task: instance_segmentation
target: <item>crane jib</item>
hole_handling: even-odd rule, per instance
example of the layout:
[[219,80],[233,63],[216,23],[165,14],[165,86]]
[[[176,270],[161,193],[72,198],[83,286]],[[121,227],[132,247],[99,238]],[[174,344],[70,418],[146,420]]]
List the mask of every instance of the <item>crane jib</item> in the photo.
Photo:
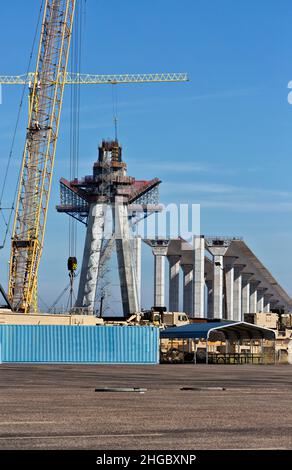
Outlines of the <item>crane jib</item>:
[[[115,74],[111,75],[105,74],[100,75],[92,74],[82,74],[67,72],[65,78],[65,85],[77,85],[84,84],[88,85],[105,84],[149,83],[178,82],[185,82],[189,81],[187,73],[151,73],[129,74]],[[35,73],[30,73],[26,75],[12,76],[0,76],[0,84],[5,85],[24,85],[34,81],[35,77]],[[59,81],[61,81],[63,77],[59,77]]]

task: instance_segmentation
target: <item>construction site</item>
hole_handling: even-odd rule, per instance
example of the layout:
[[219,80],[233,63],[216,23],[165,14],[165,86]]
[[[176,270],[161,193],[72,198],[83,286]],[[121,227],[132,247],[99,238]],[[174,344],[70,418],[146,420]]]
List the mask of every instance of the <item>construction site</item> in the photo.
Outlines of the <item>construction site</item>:
[[[177,231],[159,230],[168,224],[166,202],[160,195],[164,182],[154,165],[152,177],[131,174],[132,155],[120,139],[116,88],[132,84],[148,84],[149,90],[163,86],[171,103],[173,88],[188,87],[194,78],[182,72],[101,75],[81,73],[81,28],[87,4],[85,0],[46,0],[38,2],[40,9],[33,49],[26,74],[13,75],[3,69],[0,73],[0,84],[5,94],[22,87],[21,110],[28,113],[22,157],[16,154],[17,170],[13,164],[15,140],[22,122],[18,117],[6,166],[1,163],[0,212],[1,219],[0,250],[8,257],[0,268],[0,372],[1,376],[0,449],[270,449],[290,449],[292,444],[291,414],[288,410],[291,393],[292,335],[292,298],[251,247],[248,238],[222,233],[215,236],[201,231],[199,219],[187,238],[177,223]],[[98,134],[98,150],[94,159],[83,161],[79,143],[80,125],[80,89],[102,85],[112,88],[112,138]],[[67,274],[61,279],[56,276],[58,291],[43,298],[47,284],[45,263],[49,263],[49,255],[43,256],[49,238],[51,252],[59,264],[66,262]],[[54,183],[53,170],[59,159],[58,140],[70,112],[70,154],[58,184]],[[57,225],[46,235],[50,200],[60,197],[53,209],[57,218],[68,221],[68,237]],[[62,114],[63,96],[70,89],[69,109]],[[185,173],[178,169],[176,178],[183,187]],[[265,414],[267,393],[272,404],[270,414]],[[62,237],[62,247],[67,246],[68,256],[57,246]],[[190,227],[189,208],[184,221]],[[171,201],[179,207],[174,190]],[[180,217],[180,208],[169,216]],[[14,194],[10,202],[7,196],[8,190]],[[11,189],[10,174],[16,187]],[[184,164],[182,152],[178,160]]]

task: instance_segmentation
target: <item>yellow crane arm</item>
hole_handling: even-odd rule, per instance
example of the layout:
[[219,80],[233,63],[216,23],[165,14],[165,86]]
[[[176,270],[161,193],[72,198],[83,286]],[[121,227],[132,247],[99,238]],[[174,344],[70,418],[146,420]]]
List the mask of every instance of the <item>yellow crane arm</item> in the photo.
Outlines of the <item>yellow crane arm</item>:
[[26,313],[30,312],[37,281],[37,276],[43,245],[48,206],[59,126],[72,31],[76,0],[46,0],[45,4],[41,35],[37,59],[36,72],[32,74],[29,86],[30,93],[29,110],[29,117],[21,170],[20,179],[12,237],[8,296],[14,310]]
[[[68,84],[114,84],[139,83],[184,82],[189,81],[187,73],[159,73],[125,74],[115,74],[111,75],[107,74],[98,75],[92,74],[80,74],[67,72],[65,76],[65,83]],[[0,76],[0,85],[24,85],[34,80],[35,74],[30,72],[28,75],[4,76]],[[64,79],[60,76],[60,80]]]

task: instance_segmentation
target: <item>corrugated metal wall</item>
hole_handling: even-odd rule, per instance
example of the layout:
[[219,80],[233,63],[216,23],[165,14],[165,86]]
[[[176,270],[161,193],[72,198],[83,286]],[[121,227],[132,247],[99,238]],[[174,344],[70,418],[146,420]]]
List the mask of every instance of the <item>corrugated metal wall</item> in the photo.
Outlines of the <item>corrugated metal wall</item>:
[[44,326],[38,325],[0,325],[0,362],[7,363],[15,362],[42,363],[129,363],[154,364],[159,362],[159,329],[151,326],[140,327],[136,326],[62,326],[48,325]]

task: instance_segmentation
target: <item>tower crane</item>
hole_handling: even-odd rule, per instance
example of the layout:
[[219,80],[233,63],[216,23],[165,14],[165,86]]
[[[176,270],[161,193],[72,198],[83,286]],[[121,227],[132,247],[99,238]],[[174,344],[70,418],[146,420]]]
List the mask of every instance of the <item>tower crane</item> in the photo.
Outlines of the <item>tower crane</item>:
[[0,85],[29,85],[29,116],[21,169],[12,235],[9,275],[8,298],[14,310],[20,312],[27,313],[31,311],[37,288],[37,276],[43,248],[48,207],[60,120],[64,89],[66,84],[76,85],[85,84],[100,84],[182,82],[188,81],[187,73],[159,73],[100,75],[73,73],[67,72],[70,44],[72,33],[76,0],[45,0],[41,35],[37,58],[36,71],[25,75],[9,76],[0,76]]

